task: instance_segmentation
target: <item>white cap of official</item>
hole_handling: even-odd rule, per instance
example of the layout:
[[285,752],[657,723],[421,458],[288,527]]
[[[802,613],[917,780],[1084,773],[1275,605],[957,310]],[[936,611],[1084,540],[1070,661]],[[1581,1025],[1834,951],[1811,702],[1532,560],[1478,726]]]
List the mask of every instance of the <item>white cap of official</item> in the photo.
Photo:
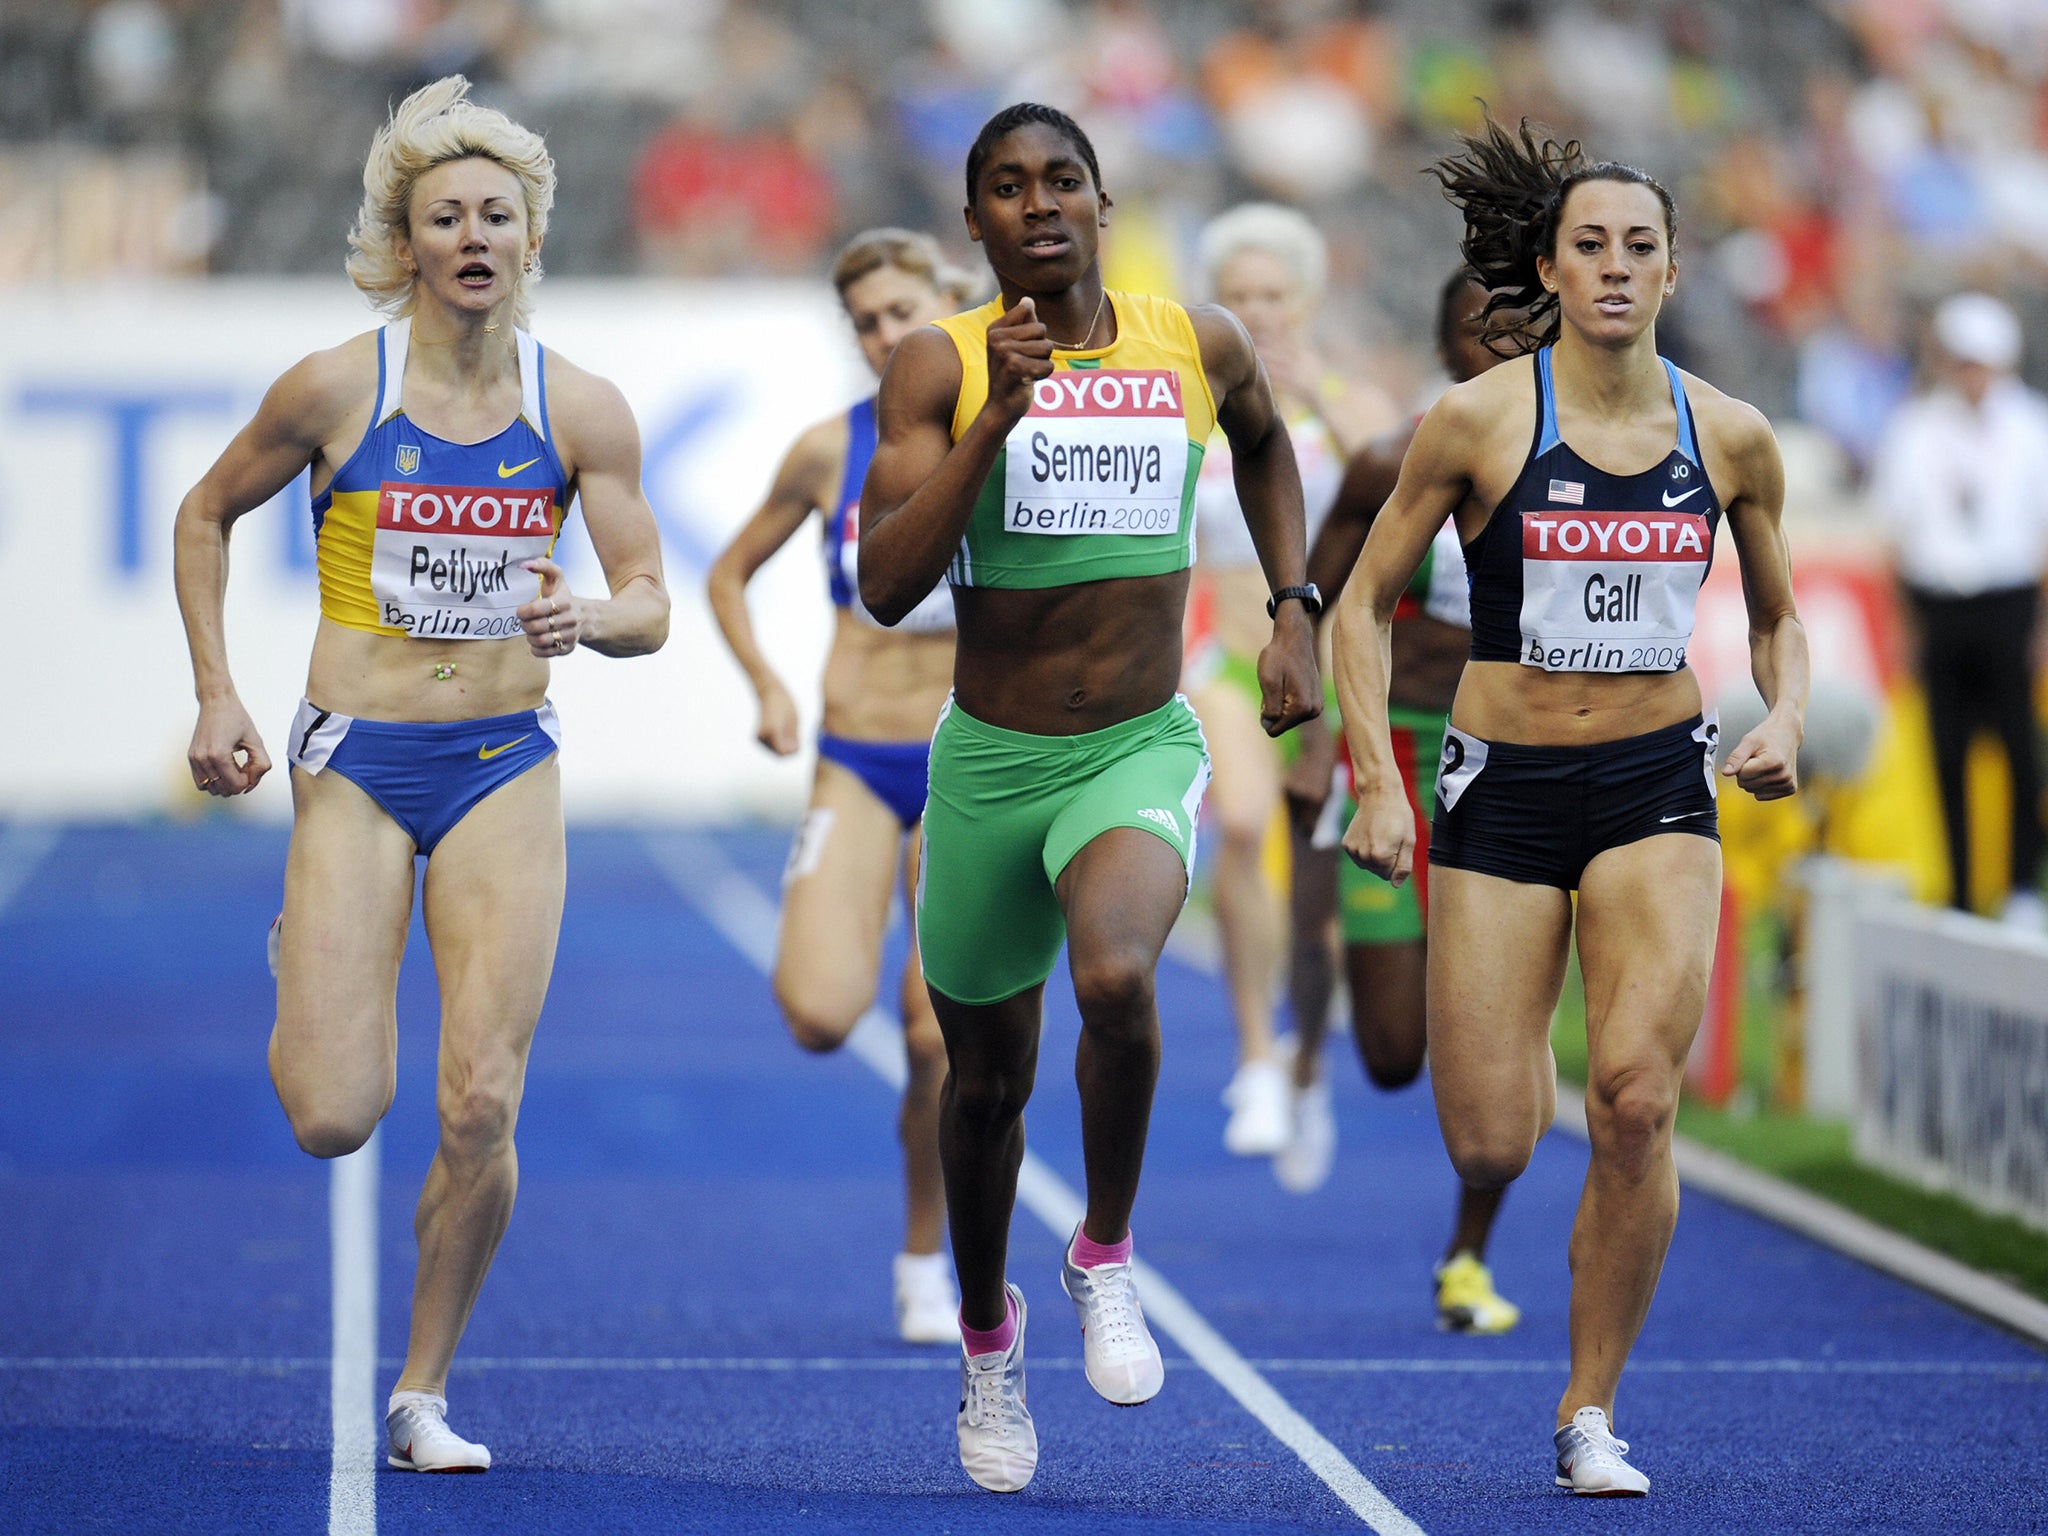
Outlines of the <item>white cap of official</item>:
[[2022,343],[2021,323],[2012,309],[2000,300],[1982,293],[1970,292],[1949,296],[1936,309],[1933,322],[1935,336],[1943,350],[1958,361],[1978,364],[1999,371],[2011,372],[2019,362]]

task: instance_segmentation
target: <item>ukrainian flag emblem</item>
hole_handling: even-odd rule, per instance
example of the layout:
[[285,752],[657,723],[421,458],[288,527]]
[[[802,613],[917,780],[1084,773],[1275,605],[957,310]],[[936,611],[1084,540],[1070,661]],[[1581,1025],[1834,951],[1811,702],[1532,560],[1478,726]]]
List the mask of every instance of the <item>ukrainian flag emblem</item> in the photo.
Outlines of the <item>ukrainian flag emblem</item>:
[[419,466],[421,450],[417,445],[399,445],[396,450],[396,468],[399,473],[409,475],[415,473]]

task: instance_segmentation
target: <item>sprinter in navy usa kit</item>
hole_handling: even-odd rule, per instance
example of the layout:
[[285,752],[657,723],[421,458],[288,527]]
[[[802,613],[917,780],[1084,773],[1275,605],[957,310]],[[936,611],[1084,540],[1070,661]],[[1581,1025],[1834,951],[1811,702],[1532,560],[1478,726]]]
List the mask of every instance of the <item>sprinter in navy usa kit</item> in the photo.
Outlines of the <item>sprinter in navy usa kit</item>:
[[1769,711],[1718,770],[1761,800],[1793,794],[1810,672],[1781,525],[1783,465],[1764,417],[1658,356],[1654,322],[1678,280],[1673,202],[1649,174],[1491,122],[1433,169],[1466,221],[1463,254],[1483,288],[1500,351],[1538,349],[1451,388],[1423,419],[1337,610],[1335,668],[1359,807],[1343,843],[1356,862],[1399,885],[1411,876],[1416,824],[1389,737],[1387,633],[1398,600],[1446,519],[1454,520],[1470,572],[1472,642],[1446,734],[1429,846],[1427,1051],[1443,1137],[1459,1176],[1473,1188],[1502,1188],[1520,1174],[1555,1112],[1555,1069],[1548,1034],[1575,928],[1586,993],[1591,1163],[1571,1237],[1571,1373],[1555,1413],[1555,1484],[1581,1495],[1643,1495],[1650,1486],[1612,1430],[1619,1376],[1650,1304],[1676,1219],[1678,1186],[1669,1141],[1684,1062],[1704,1009],[1722,882],[1715,801],[1718,730],[1686,661],[1697,595],[1724,522],[1741,563],[1755,681]]

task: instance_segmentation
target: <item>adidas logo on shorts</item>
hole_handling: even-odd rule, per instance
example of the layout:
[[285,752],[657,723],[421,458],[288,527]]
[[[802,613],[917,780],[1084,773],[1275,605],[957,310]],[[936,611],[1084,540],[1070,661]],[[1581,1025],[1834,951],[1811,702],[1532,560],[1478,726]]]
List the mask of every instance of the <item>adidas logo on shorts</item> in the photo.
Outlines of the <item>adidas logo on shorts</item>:
[[1168,829],[1177,838],[1180,832],[1178,821],[1170,810],[1155,807],[1141,809],[1137,814]]

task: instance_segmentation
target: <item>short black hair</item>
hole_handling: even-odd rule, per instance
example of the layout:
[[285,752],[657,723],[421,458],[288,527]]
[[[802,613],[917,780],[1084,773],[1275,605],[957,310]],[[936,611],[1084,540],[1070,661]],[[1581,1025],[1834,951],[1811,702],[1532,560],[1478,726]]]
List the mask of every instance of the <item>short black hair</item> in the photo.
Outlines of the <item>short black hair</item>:
[[984,124],[970,148],[966,163],[966,192],[969,205],[974,204],[979,177],[995,144],[1016,129],[1033,124],[1047,126],[1066,137],[1087,165],[1098,192],[1103,188],[1097,153],[1087,135],[1073,118],[1057,108],[1034,102],[1018,102],[999,111]]

